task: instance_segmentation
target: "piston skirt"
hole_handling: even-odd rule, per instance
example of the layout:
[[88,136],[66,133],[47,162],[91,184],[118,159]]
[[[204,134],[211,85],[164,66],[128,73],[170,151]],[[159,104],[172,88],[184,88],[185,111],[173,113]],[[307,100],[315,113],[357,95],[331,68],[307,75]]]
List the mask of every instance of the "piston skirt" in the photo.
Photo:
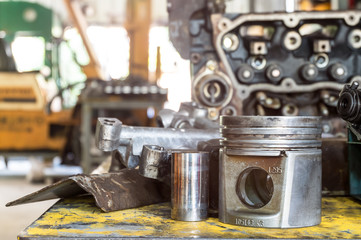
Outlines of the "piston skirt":
[[[253,227],[286,228],[304,227],[316,225],[321,222],[321,175],[322,169],[321,165],[320,134],[319,117],[255,117],[222,117],[220,122],[223,126],[221,143],[223,147],[220,151],[220,189],[219,215],[220,221],[230,224]],[[257,130],[257,134],[252,134],[252,128]],[[286,135],[293,135],[288,140]]]

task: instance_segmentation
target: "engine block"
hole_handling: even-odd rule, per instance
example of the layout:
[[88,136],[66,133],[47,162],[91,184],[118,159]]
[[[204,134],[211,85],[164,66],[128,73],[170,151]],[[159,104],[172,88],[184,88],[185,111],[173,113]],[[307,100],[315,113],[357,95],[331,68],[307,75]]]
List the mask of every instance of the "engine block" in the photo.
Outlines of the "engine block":
[[309,116],[323,116],[323,132],[335,135],[345,133],[343,122],[338,119],[336,110],[338,95],[344,84],[353,81],[360,81],[361,69],[357,67],[361,64],[361,34],[360,11],[275,13],[253,14],[226,14],[213,5],[200,3],[194,4],[186,16],[172,13],[172,9],[177,9],[177,1],[168,1],[170,16],[170,35],[173,43],[183,58],[190,59],[192,67],[192,99],[208,110],[208,118],[216,120],[222,115]]

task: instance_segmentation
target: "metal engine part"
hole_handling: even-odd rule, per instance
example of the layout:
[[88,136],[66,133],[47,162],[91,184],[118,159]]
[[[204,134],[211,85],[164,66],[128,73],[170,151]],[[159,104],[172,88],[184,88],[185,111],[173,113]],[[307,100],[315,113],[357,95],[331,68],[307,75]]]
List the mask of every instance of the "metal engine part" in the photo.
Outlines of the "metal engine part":
[[208,196],[209,174],[209,156],[208,152],[190,151],[183,151],[179,152],[173,152],[171,162],[171,203],[172,207],[171,214],[172,219],[184,221],[198,221],[205,220],[208,215]]
[[361,92],[358,88],[360,83],[356,82],[352,82],[352,84],[350,85],[345,85],[343,89],[340,94],[340,98],[338,102],[337,108],[338,112],[342,119],[343,119],[353,125],[356,126],[361,124]]
[[[330,195],[347,195],[349,190],[346,148],[346,124],[337,115],[337,104],[340,91],[344,85],[353,81],[360,81],[361,69],[358,65],[361,59],[361,34],[360,11],[351,11],[275,13],[252,13],[248,14],[226,13],[222,7],[223,1],[199,0],[195,5],[193,0],[168,0],[170,39],[181,56],[191,61],[192,87],[192,99],[207,110],[209,119],[216,120],[222,115],[232,116],[245,115],[276,116],[322,116],[323,143],[323,167],[326,171],[323,177],[323,193]],[[177,11],[180,7],[186,11]]]
[[[358,66],[361,56],[360,11],[351,11],[274,13],[234,14],[224,13],[223,9],[212,1],[197,1],[197,5],[190,0],[186,0],[181,3],[175,0],[168,0],[171,40],[183,58],[190,59],[193,79],[192,78],[193,100],[208,109],[208,117],[214,120],[223,115],[307,116],[323,116],[323,132],[329,135],[345,135],[344,126],[337,116],[336,106],[339,92],[344,85],[361,75],[361,70]],[[176,11],[180,3],[187,11]],[[223,1],[217,1],[221,6]]]
[[361,163],[360,159],[361,153],[361,100],[361,89],[359,89],[359,82],[353,82],[349,85],[345,85],[343,89],[340,94],[340,98],[338,104],[338,112],[341,118],[347,121],[348,135],[348,144],[347,148],[348,152],[349,175],[350,195],[360,200],[361,200]]
[[178,112],[172,111],[174,110],[166,109],[160,110],[156,118],[159,127],[170,128],[186,128],[207,129],[219,129],[219,123],[212,121],[207,118],[208,114],[207,109],[194,102],[182,102]]
[[168,150],[164,149],[164,147],[153,145],[144,145],[140,158],[139,165],[139,174],[145,177],[153,179],[158,179],[158,180],[169,184],[170,182],[171,156],[172,152]]
[[88,175],[84,174],[80,174],[66,178],[32,193],[6,204],[6,206],[12,206],[29,203],[60,198],[66,198],[82,196],[89,194],[93,196],[97,205],[102,211],[107,212],[115,211],[139,207],[169,201],[170,199],[170,187],[158,181],[140,176],[136,169],[121,169],[123,170],[114,173],[94,174]]
[[155,145],[160,146],[166,149],[196,149],[199,142],[220,138],[219,129],[187,129],[167,128],[143,127],[123,126],[119,120],[114,118],[98,118],[96,130],[96,143],[98,148],[103,151],[108,152],[113,151],[113,158],[122,163],[125,167],[134,168],[139,165],[139,159],[144,145]]
[[321,221],[321,136],[321,124],[320,117],[272,117],[258,116],[233,117],[221,116],[222,136],[221,144],[223,147],[220,151],[219,218],[221,222],[237,225],[253,227],[282,228],[291,228],[318,225]]

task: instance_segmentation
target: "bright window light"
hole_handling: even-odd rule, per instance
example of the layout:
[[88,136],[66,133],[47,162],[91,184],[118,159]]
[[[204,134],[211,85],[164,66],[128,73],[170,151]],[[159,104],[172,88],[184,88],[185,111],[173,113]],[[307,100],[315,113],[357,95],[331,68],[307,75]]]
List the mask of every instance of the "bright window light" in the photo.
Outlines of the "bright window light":
[[158,45],[160,47],[162,76],[157,80],[160,87],[168,89],[168,102],[165,103],[165,108],[171,109],[177,111],[179,108],[181,102],[187,102],[191,100],[191,86],[190,65],[189,61],[182,59],[179,54],[173,46],[169,39],[168,27],[153,27],[150,29],[149,42],[149,68],[150,76],[154,77],[156,69],[157,49]]
[[13,41],[11,45],[14,58],[16,63],[17,69],[20,72],[37,71],[41,69],[44,65],[45,53],[45,42],[44,38],[40,37],[16,37],[14,41]]
[[87,28],[87,33],[97,55],[100,63],[104,71],[113,79],[118,79],[125,78],[129,73],[129,39],[126,30],[122,27],[111,27],[95,26],[91,26]]

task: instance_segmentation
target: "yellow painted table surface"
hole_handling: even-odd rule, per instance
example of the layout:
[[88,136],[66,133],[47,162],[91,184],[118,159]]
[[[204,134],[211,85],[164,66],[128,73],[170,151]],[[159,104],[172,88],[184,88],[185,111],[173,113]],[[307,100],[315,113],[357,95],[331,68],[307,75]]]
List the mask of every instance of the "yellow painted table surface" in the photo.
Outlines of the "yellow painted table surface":
[[235,226],[219,222],[217,218],[208,218],[207,221],[197,222],[187,222],[175,221],[170,219],[170,203],[159,204],[133,209],[119,211],[108,213],[103,212],[95,206],[94,200],[88,197],[77,198],[62,200],[55,204],[30,226],[20,233],[19,239],[97,239],[142,238],[243,238],[361,238],[361,204],[351,198],[345,197],[331,197],[323,198],[322,205],[322,222],[319,226],[294,229],[274,229],[258,228]]

